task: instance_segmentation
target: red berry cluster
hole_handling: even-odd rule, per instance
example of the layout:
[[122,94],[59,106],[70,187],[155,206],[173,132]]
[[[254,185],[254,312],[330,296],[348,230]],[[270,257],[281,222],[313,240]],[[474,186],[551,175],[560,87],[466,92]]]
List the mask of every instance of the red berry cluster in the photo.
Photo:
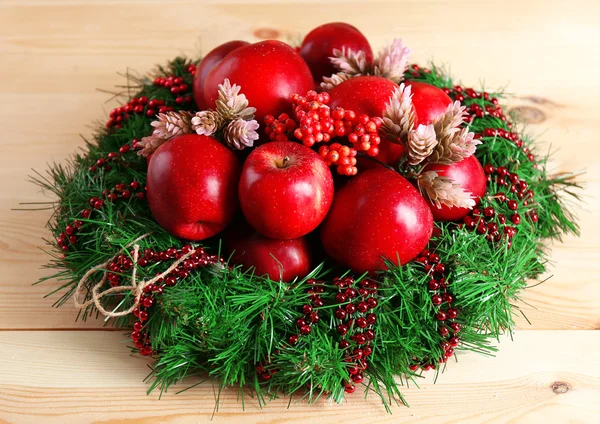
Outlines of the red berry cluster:
[[265,116],[265,132],[269,137],[271,141],[289,141],[288,133],[292,132],[296,129],[297,125],[296,121],[290,118],[288,114],[282,113],[276,118],[271,115]]
[[[447,268],[445,264],[440,261],[440,257],[437,253],[424,250],[415,260],[425,266],[425,270],[432,276],[428,283],[428,288],[432,294],[431,301],[435,308],[435,318],[439,323],[437,328],[439,333],[444,339],[440,344],[444,352],[441,358],[437,360],[440,363],[445,363],[454,353],[454,348],[458,345],[460,341],[457,335],[460,331],[461,327],[459,323],[455,321],[458,316],[459,311],[451,305],[455,300],[448,287],[449,283],[446,278]],[[425,371],[436,368],[435,360],[427,361],[420,361],[415,357],[415,362],[408,367],[414,372],[420,367]]]
[[[117,184],[113,190],[104,190],[101,195],[109,201],[115,201],[120,198],[128,199],[134,196],[140,200],[144,199],[144,192],[140,191],[141,186],[139,182],[133,181],[128,186],[123,183]],[[75,245],[78,240],[76,233],[83,227],[83,222],[75,219],[72,223],[66,226],[65,231],[60,233],[57,242],[59,248],[64,252],[70,252],[70,246]],[[92,209],[85,209],[80,213],[82,217],[86,219],[90,218],[92,211],[101,209],[106,204],[103,199],[97,197],[93,197],[88,201]]]
[[121,128],[124,121],[134,114],[140,115],[144,114],[149,117],[153,117],[158,113],[163,113],[174,110],[171,106],[165,106],[165,101],[157,99],[149,100],[147,96],[142,96],[133,98],[123,106],[117,107],[110,112],[110,118],[106,124],[106,128]]
[[355,384],[361,383],[363,379],[363,373],[368,367],[367,358],[373,353],[371,344],[375,336],[374,326],[377,320],[376,315],[371,311],[379,305],[376,297],[378,285],[376,281],[367,279],[361,280],[357,285],[351,277],[344,278],[335,278],[333,282],[339,288],[335,300],[339,307],[335,312],[335,317],[338,322],[337,332],[341,337],[339,347],[344,350],[345,359],[350,365],[348,369],[351,381],[345,382],[345,391],[352,394],[355,390]]
[[175,101],[179,105],[192,102],[192,97],[191,90],[190,86],[186,83],[182,77],[169,76],[167,77],[157,77],[152,84],[156,87],[163,87],[169,89],[172,94],[176,96]]
[[520,139],[519,134],[515,132],[507,131],[501,128],[485,128],[482,134],[485,137],[501,137],[513,142],[517,147],[521,149],[523,153],[527,155],[528,160],[535,163],[535,157],[528,147],[524,143],[522,139]]
[[[310,90],[305,97],[295,94],[291,99],[294,106],[295,121],[286,114],[280,115],[277,119],[272,116],[265,117],[266,132],[272,140],[287,141],[291,135],[308,147],[312,147],[321,142],[318,152],[329,166],[336,166],[337,173],[348,176],[356,175],[357,171],[356,165],[358,152],[362,151],[371,156],[377,156],[381,140],[378,131],[384,121],[378,117],[370,117],[364,114],[358,115],[353,111],[337,107],[332,111],[328,105],[330,98],[327,92],[319,93]],[[334,138],[339,138],[338,142],[327,145]],[[345,140],[349,144],[342,144]]]
[[[517,226],[522,222],[522,217],[517,211],[521,205],[525,207],[531,206],[534,202],[534,192],[528,186],[527,181],[520,179],[518,174],[509,172],[507,168],[503,166],[495,168],[490,164],[485,164],[484,169],[487,176],[488,182],[494,181],[499,186],[506,186],[507,190],[498,192],[490,197],[499,203],[506,205],[510,213],[509,217],[502,213],[497,213],[494,207],[476,208],[462,220],[466,229],[485,235],[489,242],[499,242],[504,239],[510,249],[512,243],[512,239],[517,232]],[[539,218],[535,209],[531,209],[524,214],[533,223],[537,222]]]
[[[152,350],[150,336],[146,330],[145,324],[150,317],[149,311],[155,302],[155,296],[160,296],[166,287],[170,287],[189,276],[190,271],[218,263],[224,263],[223,259],[205,252],[203,248],[199,248],[168,275],[159,279],[157,283],[146,286],[139,300],[139,306],[134,309],[133,314],[139,320],[134,323],[131,339],[142,355],[147,356],[158,353]],[[180,259],[184,255],[189,253],[193,250],[189,244],[178,250],[173,247],[160,252],[146,249],[138,261],[138,265],[142,267],[161,262]],[[120,282],[119,274],[129,271],[134,265],[129,255],[120,255],[109,266],[110,272],[108,276],[111,286],[117,286]]]
[[119,152],[110,152],[106,157],[102,157],[97,160],[95,164],[89,167],[89,172],[95,172],[100,169],[104,169],[106,171],[110,171],[113,167],[108,163],[116,160],[120,158],[120,156],[134,149],[136,144],[137,144],[137,140],[133,140],[132,144],[126,144],[120,147]]

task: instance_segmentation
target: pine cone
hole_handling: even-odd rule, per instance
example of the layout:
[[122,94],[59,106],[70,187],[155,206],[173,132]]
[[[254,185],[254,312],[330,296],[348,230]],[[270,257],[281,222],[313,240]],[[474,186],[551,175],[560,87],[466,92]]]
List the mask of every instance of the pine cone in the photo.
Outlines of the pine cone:
[[240,118],[238,118],[228,124],[224,131],[224,138],[227,145],[234,149],[241,150],[247,147],[252,147],[254,143],[259,137],[258,133],[256,131],[259,127],[258,121],[254,120],[246,121]]
[[371,67],[366,58],[365,52],[361,50],[356,53],[349,49],[342,48],[342,50],[336,49],[332,50],[334,56],[329,58],[333,65],[342,72],[352,76],[367,75],[370,73]]
[[192,132],[191,118],[193,114],[187,111],[182,111],[176,112],[172,111],[165,114],[158,114],[157,119],[150,124],[154,129],[152,135],[148,137],[144,137],[137,145],[143,149],[138,154],[146,157],[153,153],[163,143],[176,136]]
[[373,71],[374,74],[389,79],[398,84],[404,79],[404,74],[408,66],[408,60],[411,50],[403,44],[402,39],[394,39],[391,45],[386,46],[379,54],[374,62]]
[[256,109],[252,107],[248,107],[248,101],[245,95],[240,93],[241,87],[235,84],[231,85],[229,79],[225,79],[223,83],[218,86],[218,98],[216,102],[216,112],[225,120],[233,120],[239,118],[247,120],[253,119]]
[[424,125],[420,124],[416,130],[409,131],[407,147],[408,149],[409,164],[414,166],[423,162],[426,158],[430,156],[433,150],[438,143],[433,125]]
[[353,78],[353,75],[348,74],[344,72],[339,72],[334,74],[330,77],[323,77],[323,81],[320,85],[324,91],[328,91],[332,89],[336,86],[349,79]]
[[396,143],[401,142],[406,142],[409,133],[413,128],[415,119],[412,101],[411,87],[401,84],[394,92],[389,101],[383,114],[383,118],[382,135],[389,140]]
[[192,127],[195,132],[200,135],[204,135],[209,136],[217,132],[223,123],[223,119],[217,112],[210,110],[198,112],[191,120]]
[[423,196],[431,201],[439,209],[442,205],[450,207],[468,208],[472,209],[476,204],[471,194],[463,189],[460,185],[455,183],[448,177],[439,175],[434,171],[428,171],[419,175],[417,179],[417,184],[420,191]]

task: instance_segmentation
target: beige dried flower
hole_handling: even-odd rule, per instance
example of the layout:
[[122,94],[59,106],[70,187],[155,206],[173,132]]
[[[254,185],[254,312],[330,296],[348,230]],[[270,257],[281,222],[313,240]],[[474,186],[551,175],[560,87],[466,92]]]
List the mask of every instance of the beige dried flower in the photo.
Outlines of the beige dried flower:
[[195,132],[200,135],[204,135],[209,136],[217,132],[223,123],[223,118],[216,112],[212,110],[207,110],[198,112],[191,120],[192,127]]
[[157,120],[152,122],[153,132],[151,136],[145,137],[137,144],[143,149],[137,153],[146,157],[153,153],[158,147],[170,139],[176,136],[192,132],[192,125],[191,120],[193,113],[186,111],[182,111],[176,112],[173,111],[165,113],[161,113],[157,115]]
[[421,163],[429,157],[438,143],[433,125],[420,125],[415,129],[411,130],[408,135],[407,149],[408,151],[408,163],[413,166]]
[[259,137],[257,132],[259,125],[256,120],[251,120],[247,121],[243,119],[239,118],[238,119],[231,121],[224,130],[224,138],[226,143],[232,148],[237,150],[241,150],[247,147],[252,147],[254,143]]
[[383,124],[381,130],[383,136],[392,142],[399,143],[406,143],[409,132],[413,129],[415,117],[412,101],[411,87],[404,84],[400,84],[391,97],[383,113]]
[[330,77],[323,77],[323,81],[320,85],[324,91],[328,91],[332,89],[336,86],[349,79],[353,78],[353,75],[348,74],[344,72],[339,72],[334,74]]
[[443,205],[448,207],[473,208],[476,203],[471,194],[463,189],[461,185],[456,183],[448,177],[439,175],[434,171],[428,171],[420,174],[417,179],[417,185],[421,193],[425,198],[430,200],[435,206],[439,208]]
[[225,120],[233,120],[239,118],[250,120],[254,118],[255,108],[248,106],[248,100],[244,94],[240,93],[241,87],[235,84],[231,85],[229,79],[225,79],[223,83],[218,86],[218,98],[216,102],[216,112]]
[[329,58],[332,64],[340,71],[352,76],[365,75],[369,74],[371,65],[367,60],[365,52],[361,50],[356,53],[349,49],[343,48],[341,50],[337,49],[333,49],[333,56]]
[[428,160],[431,163],[451,164],[460,161],[469,157],[475,153],[477,145],[482,143],[474,137],[474,133],[469,132],[468,128],[460,128],[465,116],[465,107],[461,106],[460,102],[456,101],[448,107],[445,113],[436,119],[433,123],[438,143]]
[[408,60],[411,50],[403,44],[402,39],[394,39],[391,45],[386,46],[379,54],[375,60],[373,66],[373,71],[374,75],[378,75],[391,80],[398,84],[404,79],[404,74],[408,66]]

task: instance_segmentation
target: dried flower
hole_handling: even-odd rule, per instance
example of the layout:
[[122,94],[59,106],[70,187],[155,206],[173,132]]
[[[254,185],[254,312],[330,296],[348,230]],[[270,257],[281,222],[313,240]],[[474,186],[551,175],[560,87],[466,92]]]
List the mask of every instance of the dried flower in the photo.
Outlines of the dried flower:
[[351,76],[366,75],[369,73],[371,65],[367,61],[365,52],[361,50],[356,53],[349,49],[342,48],[342,50],[336,49],[332,50],[334,56],[329,58],[332,64],[341,71]]
[[243,119],[239,118],[238,119],[231,121],[224,130],[224,138],[227,145],[234,149],[241,150],[247,147],[252,147],[254,143],[259,137],[258,133],[256,131],[259,127],[257,120],[251,120],[247,121]]
[[137,145],[143,149],[138,154],[146,157],[153,153],[163,143],[176,136],[192,132],[192,125],[191,121],[193,114],[187,111],[171,112],[157,114],[157,119],[150,124],[154,128],[152,135],[148,137],[144,137]]
[[248,107],[248,101],[245,95],[240,93],[241,87],[235,84],[231,85],[229,79],[225,79],[223,83],[218,86],[218,98],[216,102],[216,111],[224,120],[233,120],[239,118],[247,120],[253,119],[256,109],[252,107]]
[[456,183],[448,177],[439,175],[434,171],[428,171],[420,174],[417,179],[417,184],[419,189],[423,196],[431,201],[435,206],[439,208],[443,205],[448,207],[473,208],[476,203],[471,194],[463,189],[460,185]]
[[382,133],[384,137],[393,142],[406,142],[409,132],[413,129],[415,117],[412,102],[411,87],[401,84],[394,92],[389,101],[383,113],[383,120]]
[[457,101],[448,106],[445,113],[436,119],[433,123],[438,143],[428,160],[431,163],[451,164],[460,161],[469,157],[475,153],[477,145],[482,142],[474,138],[474,133],[469,132],[468,128],[460,128],[465,114],[465,108]]
[[433,150],[438,143],[433,125],[424,125],[420,124],[416,130],[409,131],[407,144],[408,150],[408,161],[410,165],[417,165],[423,162],[426,158],[430,156]]
[[212,110],[207,110],[198,112],[191,120],[192,127],[195,132],[200,135],[204,135],[209,136],[217,132],[224,121],[222,117],[216,112]]
[[324,91],[328,91],[332,89],[336,86],[349,79],[353,78],[353,75],[348,74],[344,72],[339,72],[334,74],[330,77],[324,77],[320,85]]
[[391,45],[386,46],[379,54],[375,60],[373,66],[373,74],[389,79],[398,84],[404,79],[404,74],[408,66],[408,60],[411,50],[403,44],[402,39],[394,39]]

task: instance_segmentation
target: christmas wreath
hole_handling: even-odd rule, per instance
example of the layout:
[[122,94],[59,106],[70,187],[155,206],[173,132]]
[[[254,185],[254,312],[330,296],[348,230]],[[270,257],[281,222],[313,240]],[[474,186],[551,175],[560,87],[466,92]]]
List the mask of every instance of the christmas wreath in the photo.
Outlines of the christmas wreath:
[[197,61],[178,57],[146,77],[128,76],[125,104],[113,110],[83,152],[33,178],[38,185],[56,195],[55,212],[48,225],[54,237],[49,243],[55,274],[44,279],[61,280],[59,305],[73,298],[83,319],[101,314],[115,327],[128,329],[132,350],[154,358],[150,390],[164,390],[190,376],[204,373],[221,385],[248,389],[259,400],[301,392],[310,402],[324,396],[339,402],[360,385],[380,395],[386,407],[393,401],[405,402],[400,390],[403,380],[416,380],[426,370],[442,370],[459,349],[493,354],[493,341],[513,328],[518,300],[528,281],[546,270],[548,252],[543,241],[579,231],[569,204],[578,197],[572,175],[548,175],[545,157],[534,152],[533,141],[513,124],[499,105],[500,94],[461,87],[437,67],[424,68],[408,62],[409,50],[398,39],[375,56],[366,38],[351,25],[333,22],[312,30],[297,49],[278,41],[225,43]]

